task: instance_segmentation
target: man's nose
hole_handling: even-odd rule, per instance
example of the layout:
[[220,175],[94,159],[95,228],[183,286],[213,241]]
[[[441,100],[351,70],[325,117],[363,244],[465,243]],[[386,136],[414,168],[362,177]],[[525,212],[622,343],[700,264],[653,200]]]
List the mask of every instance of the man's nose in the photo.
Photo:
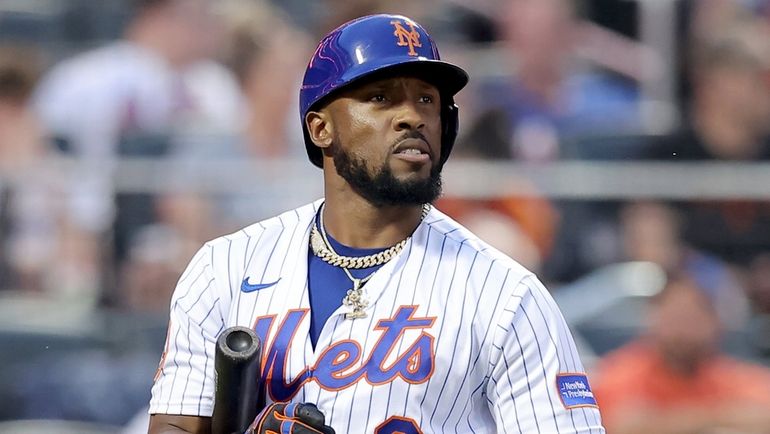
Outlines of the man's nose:
[[405,100],[400,103],[396,108],[397,111],[394,117],[395,130],[417,130],[422,129],[425,125],[424,117],[418,107],[416,102]]

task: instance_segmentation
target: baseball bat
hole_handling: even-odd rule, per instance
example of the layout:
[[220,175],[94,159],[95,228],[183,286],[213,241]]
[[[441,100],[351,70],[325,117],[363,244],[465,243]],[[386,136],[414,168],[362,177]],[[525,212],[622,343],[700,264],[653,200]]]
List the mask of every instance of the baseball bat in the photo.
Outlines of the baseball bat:
[[259,338],[254,331],[247,327],[235,326],[224,330],[217,339],[215,357],[215,396],[214,409],[212,417],[212,434],[240,434],[244,433],[260,410],[258,404],[261,387],[261,366],[262,344]]

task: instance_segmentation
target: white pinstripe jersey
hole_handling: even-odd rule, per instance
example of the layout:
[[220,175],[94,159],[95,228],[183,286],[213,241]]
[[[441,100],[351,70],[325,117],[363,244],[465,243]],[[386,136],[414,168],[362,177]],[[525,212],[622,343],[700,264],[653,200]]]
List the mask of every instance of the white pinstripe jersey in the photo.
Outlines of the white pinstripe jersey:
[[[436,209],[431,210],[400,254],[382,267],[364,287],[369,301],[366,318],[345,320],[343,305],[327,320],[314,351],[309,338],[310,321],[307,282],[308,236],[319,201],[207,243],[193,258],[172,296],[168,342],[152,391],[150,412],[209,416],[213,413],[214,379],[213,354],[218,333],[233,325],[252,326],[264,340],[263,371],[270,400],[316,403],[337,433],[603,433],[598,409],[583,398],[591,391],[581,382],[583,369],[572,338],[554,301],[533,274],[480,240]],[[263,289],[244,292],[241,286],[275,283]],[[562,377],[574,380],[568,391]]]

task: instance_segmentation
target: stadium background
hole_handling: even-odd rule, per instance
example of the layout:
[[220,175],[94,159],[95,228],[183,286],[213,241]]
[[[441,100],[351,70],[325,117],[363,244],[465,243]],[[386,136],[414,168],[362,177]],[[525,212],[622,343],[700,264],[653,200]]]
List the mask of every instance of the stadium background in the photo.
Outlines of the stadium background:
[[[603,355],[642,332],[648,298],[659,290],[667,272],[684,272],[704,283],[726,327],[725,352],[770,366],[770,171],[767,135],[770,130],[770,2],[725,0],[539,0],[313,1],[221,0],[205,14],[206,30],[189,44],[208,44],[195,60],[216,61],[233,77],[196,81],[197,92],[187,98],[183,114],[147,129],[138,123],[117,127],[88,148],[77,141],[129,114],[141,118],[135,106],[78,121],[92,100],[59,98],[54,87],[86,89],[98,81],[99,64],[76,75],[52,75],[56,67],[91,50],[118,43],[136,16],[129,0],[0,0],[0,403],[0,432],[11,432],[12,420],[53,420],[89,423],[94,432],[117,432],[143,410],[163,343],[169,295],[187,260],[202,242],[321,196],[320,173],[305,160],[295,99],[312,41],[345,19],[371,12],[401,12],[422,22],[439,42],[443,57],[464,66],[471,74],[471,84],[457,97],[461,108],[460,139],[445,170],[445,194],[438,206],[532,269],[547,283],[572,326],[589,370]],[[196,112],[195,97],[206,91],[213,101],[228,98],[235,111],[223,109],[209,117]],[[692,148],[707,136],[726,137],[725,144]],[[231,83],[236,94],[217,94],[222,83]],[[75,135],[62,126],[70,121],[80,129]],[[119,60],[130,70],[131,57]],[[53,432],[64,432],[64,421]]]

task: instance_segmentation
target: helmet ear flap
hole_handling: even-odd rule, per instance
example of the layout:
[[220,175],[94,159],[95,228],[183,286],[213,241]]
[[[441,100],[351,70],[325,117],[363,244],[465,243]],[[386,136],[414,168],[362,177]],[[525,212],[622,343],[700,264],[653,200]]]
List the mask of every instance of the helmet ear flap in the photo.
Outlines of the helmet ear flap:
[[448,104],[443,104],[441,112],[442,131],[441,156],[440,161],[441,167],[446,162],[453,147],[458,133],[459,121],[459,108],[451,98]]

